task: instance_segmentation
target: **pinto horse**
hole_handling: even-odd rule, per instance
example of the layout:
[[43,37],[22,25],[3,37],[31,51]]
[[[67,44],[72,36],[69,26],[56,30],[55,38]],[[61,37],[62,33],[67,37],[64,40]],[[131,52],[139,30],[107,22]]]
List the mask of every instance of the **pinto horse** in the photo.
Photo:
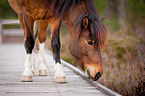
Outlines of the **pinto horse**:
[[32,52],[35,42],[35,40],[33,30],[33,24],[35,20],[39,20],[38,38],[39,40],[39,75],[46,75],[46,69],[44,57],[44,44],[46,37],[46,29],[48,25],[49,24],[50,24],[51,38],[51,44],[54,58],[56,63],[54,67],[55,68],[55,72],[56,82],[66,82],[65,74],[64,73],[61,67],[60,54],[60,48],[59,29],[62,21],[63,21],[69,32],[70,39],[69,42],[69,48],[70,52],[84,71],[85,71],[85,75],[89,78],[94,80],[95,82],[101,76],[103,72],[101,55],[100,50],[105,43],[106,36],[107,32],[106,28],[103,22],[104,17],[99,17],[93,1],[94,0],[8,0],[10,4],[13,9],[18,15],[21,25],[24,30],[24,37],[25,43],[24,43],[27,55],[26,60],[24,65],[25,69],[22,76],[22,81],[32,81],[33,79],[32,61],[31,60],[32,56]]

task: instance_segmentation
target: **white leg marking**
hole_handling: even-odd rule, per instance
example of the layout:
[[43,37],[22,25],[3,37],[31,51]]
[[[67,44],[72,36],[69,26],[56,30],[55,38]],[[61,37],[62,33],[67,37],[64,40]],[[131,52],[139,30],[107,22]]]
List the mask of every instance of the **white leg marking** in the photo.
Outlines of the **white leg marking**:
[[[34,56],[32,57],[33,59],[32,59],[32,67],[31,70],[34,76],[34,72],[35,72],[36,68],[35,68],[35,59]],[[34,55],[34,54],[33,54]]]
[[32,68],[32,64],[31,60],[32,56],[31,54],[27,54],[24,66],[25,68],[23,75],[24,76],[33,76],[31,69]]
[[39,44],[39,70],[46,70],[45,62],[44,55],[44,48],[45,44],[43,43],[41,44]]
[[65,74],[63,73],[62,66],[60,63],[58,63],[54,65],[55,76],[56,78],[59,77],[63,77],[61,78],[65,77]]

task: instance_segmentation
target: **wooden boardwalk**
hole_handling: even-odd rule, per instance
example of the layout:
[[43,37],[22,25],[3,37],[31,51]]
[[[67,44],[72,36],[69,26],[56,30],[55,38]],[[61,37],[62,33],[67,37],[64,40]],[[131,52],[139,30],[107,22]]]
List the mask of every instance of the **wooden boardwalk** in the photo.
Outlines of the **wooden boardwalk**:
[[82,72],[76,68],[71,66],[71,65],[63,61],[62,61],[64,73],[66,74],[67,83],[61,84],[55,82],[54,73],[54,69],[53,65],[54,63],[52,55],[48,50],[45,50],[45,58],[47,66],[47,72],[48,76],[43,76],[45,77],[39,76],[38,75],[38,55],[36,52],[34,55],[35,60],[36,70],[35,74],[33,78],[33,82],[21,82],[21,77],[24,70],[25,53],[24,46],[25,45],[19,44],[4,44],[0,45],[0,96],[104,96],[109,95],[107,96],[120,95],[110,90],[109,91],[105,89],[105,90],[97,85],[93,84],[93,81],[89,80],[91,81],[88,80],[84,77]]

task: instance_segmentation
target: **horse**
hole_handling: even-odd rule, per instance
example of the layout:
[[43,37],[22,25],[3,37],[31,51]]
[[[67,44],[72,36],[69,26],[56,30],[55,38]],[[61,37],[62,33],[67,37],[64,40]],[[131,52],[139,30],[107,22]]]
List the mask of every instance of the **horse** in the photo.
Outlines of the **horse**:
[[59,31],[61,23],[64,22],[65,25],[69,32],[69,50],[72,55],[76,60],[80,67],[84,70],[85,74],[85,76],[92,80],[97,81],[101,76],[103,72],[101,53],[100,51],[103,46],[104,46],[106,41],[107,29],[104,23],[103,24],[104,15],[103,17],[99,17],[97,10],[94,4],[93,0],[8,0],[10,5],[12,8],[18,15],[19,20],[21,25],[24,30],[24,44],[26,52],[27,53],[25,62],[24,67],[25,67],[24,71],[22,75],[22,81],[28,82],[33,81],[33,75],[34,71],[32,69],[32,54],[35,42],[35,40],[33,30],[33,24],[35,20],[39,20],[38,38],[39,40],[39,75],[45,76],[46,75],[46,69],[44,57],[44,48],[45,44],[44,43],[46,39],[46,29],[49,24],[50,24],[51,41],[51,45],[55,62],[55,64],[54,68],[55,72],[56,82],[67,82],[66,80],[66,76],[63,71],[60,59],[60,49],[61,43],[60,45]]

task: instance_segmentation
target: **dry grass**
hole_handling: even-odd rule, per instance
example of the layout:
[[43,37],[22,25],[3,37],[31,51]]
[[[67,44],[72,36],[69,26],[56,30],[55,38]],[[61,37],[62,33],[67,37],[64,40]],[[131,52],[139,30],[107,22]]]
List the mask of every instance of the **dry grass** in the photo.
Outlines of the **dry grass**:
[[[145,95],[145,50],[145,43],[144,36],[140,34],[137,35],[133,30],[130,30],[130,27],[126,27],[128,28],[123,29],[113,33],[114,32],[109,32],[108,37],[108,42],[104,51],[103,53],[102,51],[103,64],[104,72],[102,76],[98,81],[99,82],[104,85],[113,90],[125,96],[141,96]],[[67,32],[65,27],[63,26],[62,25],[61,32],[61,58],[62,58],[68,62],[69,62],[75,65],[76,67],[76,62],[72,57],[69,52],[68,47],[69,39],[68,32]],[[46,46],[50,49],[51,49],[50,44],[50,40],[48,40],[47,43],[48,45]],[[144,38],[140,38],[141,35],[142,37]]]
[[105,52],[102,53],[103,60],[104,66],[103,64],[104,70],[103,76],[99,79],[99,81],[100,83],[117,92],[125,96],[137,96],[137,95],[139,96],[144,94],[145,96],[145,71],[144,73],[145,67],[145,46],[143,42],[135,36],[134,35],[130,35],[124,31],[127,31],[124,29],[112,34],[110,32],[108,43],[106,47]]

